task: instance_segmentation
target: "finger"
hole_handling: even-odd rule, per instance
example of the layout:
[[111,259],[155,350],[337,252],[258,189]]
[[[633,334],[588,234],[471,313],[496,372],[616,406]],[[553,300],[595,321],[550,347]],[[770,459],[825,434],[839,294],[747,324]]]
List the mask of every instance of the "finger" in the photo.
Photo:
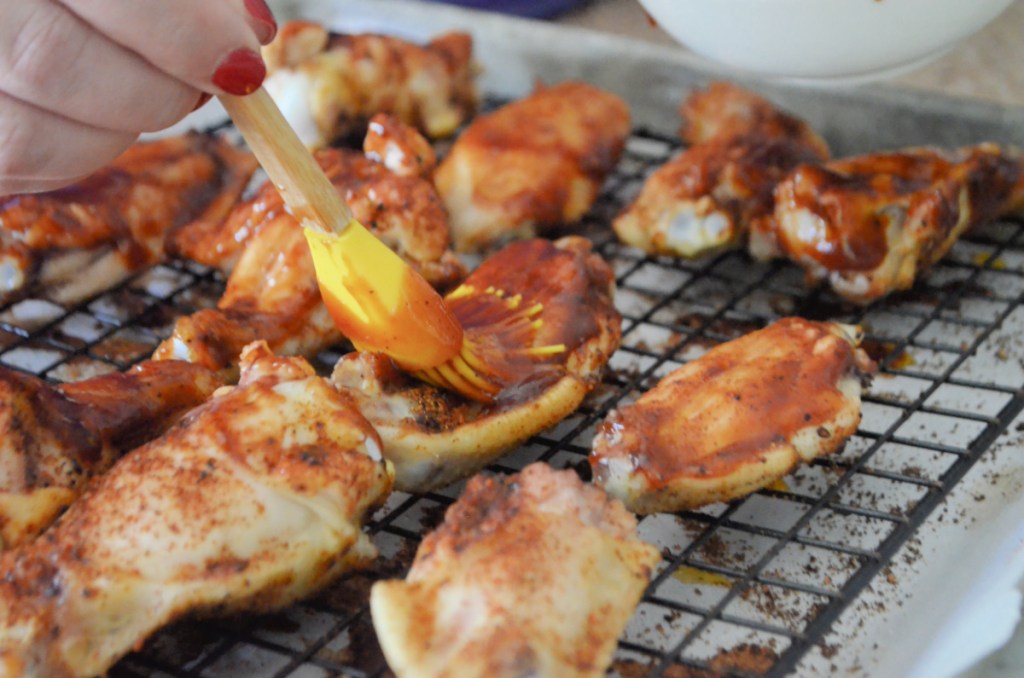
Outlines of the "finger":
[[135,141],[136,134],[101,129],[70,120],[0,93],[0,194],[44,190],[68,183],[90,173],[99,167],[110,162]]
[[111,41],[63,7],[48,0],[23,0],[12,4],[4,11],[4,21],[0,23],[0,90],[28,103],[91,126],[126,132],[155,131],[171,125],[190,111],[198,95],[197,90],[160,71],[138,55]]
[[141,56],[159,69],[199,89],[216,93],[247,94],[261,84],[266,71],[259,53],[259,40],[250,23],[251,17],[241,0],[58,0],[67,8],[109,38]]

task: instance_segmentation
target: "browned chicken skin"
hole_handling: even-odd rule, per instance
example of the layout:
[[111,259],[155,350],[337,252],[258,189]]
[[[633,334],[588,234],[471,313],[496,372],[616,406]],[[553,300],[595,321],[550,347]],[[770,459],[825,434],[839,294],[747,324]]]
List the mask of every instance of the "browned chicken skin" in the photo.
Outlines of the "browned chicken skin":
[[389,113],[433,138],[449,136],[476,110],[477,98],[474,82],[475,68],[472,59],[472,39],[468,34],[456,32],[442,35],[421,46],[390,36],[369,34],[351,35],[336,34],[317,24],[301,21],[291,21],[282,25],[274,42],[263,50],[270,71],[266,86],[307,147],[319,148],[341,138],[362,133],[373,114]]
[[590,459],[596,482],[636,513],[671,512],[740,497],[783,477],[798,463],[835,452],[854,433],[860,420],[860,396],[863,379],[875,369],[873,363],[857,346],[860,338],[856,328],[787,317],[763,329],[716,347],[703,356],[673,371],[634,403],[611,411],[595,436]]
[[858,303],[866,303],[911,286],[918,275],[944,256],[960,235],[972,227],[1020,208],[1019,186],[1024,174],[1024,164],[1018,154],[988,143],[949,153],[927,147],[859,156],[816,165],[801,165],[776,188],[774,219],[756,224],[751,236],[750,251],[757,258],[785,256],[803,267],[811,280],[827,279],[838,295]]
[[479,476],[470,481],[461,497],[446,513],[444,523],[422,541],[406,580],[377,582],[370,593],[373,622],[389,665],[399,678],[437,678],[448,676],[491,678],[604,676],[617,640],[633,612],[659,558],[659,550],[637,539],[635,518],[597,488],[582,483],[572,470],[555,471],[545,464],[532,464],[516,475],[503,478]]
[[[472,474],[497,457],[571,413],[599,381],[601,371],[619,343],[621,319],[613,305],[614,278],[610,268],[581,237],[567,237],[554,243],[539,239],[513,243],[485,261],[447,299],[450,308],[470,335],[479,328],[497,332],[489,305],[502,303],[488,288],[503,290],[505,299],[521,295],[517,307],[525,309],[541,303],[544,309],[531,321],[541,324],[520,346],[506,346],[496,353],[499,361],[512,363],[516,378],[488,405],[427,385],[399,371],[390,360],[380,354],[356,353],[341,358],[331,379],[349,391],[385,441],[385,453],[396,466],[396,488],[411,491],[427,491]],[[535,357],[509,358],[512,351],[563,344],[565,350]],[[479,354],[486,363],[487,350]]]
[[207,399],[221,383],[214,375],[202,367],[181,362],[158,362],[146,361],[123,373],[109,374],[75,383],[52,385],[34,377],[0,367],[0,549],[16,545],[46,528],[82,491],[89,479],[104,472],[125,452],[161,434],[185,412]]
[[116,284],[132,273],[163,258],[166,237],[176,229],[192,221],[219,223],[240,196],[257,164],[251,156],[213,135],[193,134],[132,146],[107,167],[72,186],[46,193],[0,197],[0,302],[5,296],[30,288],[64,305],[73,303]]
[[828,150],[823,140],[802,121],[779,110],[763,98],[732,85],[720,82],[711,84],[708,90],[691,94],[681,107],[684,124],[681,134],[690,147],[656,170],[646,181],[638,197],[612,224],[622,242],[652,253],[694,258],[742,245],[750,228],[759,221],[771,218],[773,209],[773,189],[787,173],[801,163],[817,162],[828,158]]
[[629,107],[615,95],[582,82],[567,82],[554,86],[538,88],[533,94],[474,120],[458,138],[436,172],[435,182],[451,217],[453,242],[458,251],[474,251],[487,249],[511,239],[529,237],[552,227],[576,222],[588,211],[606,178],[620,158],[630,127]]
[[163,625],[186,614],[276,610],[324,586],[344,571],[370,563],[377,552],[360,527],[364,514],[385,499],[391,488],[391,466],[380,457],[380,440],[367,421],[301,358],[278,358],[257,343],[243,355],[240,386],[222,390],[160,438],[130,453],[88,489],[52,529],[32,542],[0,555],[0,675],[47,678],[98,675]]

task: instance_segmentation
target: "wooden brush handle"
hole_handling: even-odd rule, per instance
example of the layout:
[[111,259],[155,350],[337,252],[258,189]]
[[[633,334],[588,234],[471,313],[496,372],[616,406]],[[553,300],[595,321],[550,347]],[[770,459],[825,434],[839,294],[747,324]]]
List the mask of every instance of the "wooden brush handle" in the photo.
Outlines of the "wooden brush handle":
[[320,231],[340,233],[353,218],[352,213],[306,147],[302,143],[266,90],[261,87],[250,95],[242,96],[220,95],[219,99],[272,182],[276,185],[289,209],[306,226]]

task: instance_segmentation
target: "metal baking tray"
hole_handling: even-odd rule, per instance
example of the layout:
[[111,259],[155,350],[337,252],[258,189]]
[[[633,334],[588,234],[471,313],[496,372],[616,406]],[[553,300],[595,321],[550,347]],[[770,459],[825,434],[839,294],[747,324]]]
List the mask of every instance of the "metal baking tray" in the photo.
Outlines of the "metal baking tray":
[[[866,396],[861,427],[842,452],[799,469],[783,481],[736,502],[641,520],[640,535],[661,548],[665,558],[620,641],[612,671],[615,675],[724,676],[910,675],[938,662],[935,648],[957,633],[949,625],[978,594],[979,581],[1003,568],[1022,516],[1020,456],[1024,449],[1024,222],[997,222],[967,236],[911,291],[862,309],[843,303],[825,289],[805,287],[800,270],[786,263],[756,263],[740,252],[694,262],[647,256],[616,243],[609,221],[636,193],[646,175],[678,150],[676,106],[689,89],[721,75],[696,67],[682,52],[580,30],[428,4],[309,0],[282,3],[285,15],[309,17],[347,30],[385,30],[420,40],[452,27],[473,32],[489,107],[528,92],[537,77],[552,82],[579,77],[621,94],[632,106],[635,125],[625,156],[580,229],[615,268],[624,335],[604,382],[577,413],[501,460],[492,470],[507,473],[537,460],[587,473],[586,457],[595,426],[614,405],[631,400],[665,374],[708,348],[786,315],[860,323],[867,329],[867,347],[882,368]],[[276,615],[182,622],[162,632],[112,670],[113,676],[389,676],[366,609],[369,586],[378,578],[402,576],[422,535],[438,524],[463,484],[421,496],[395,493],[368,524],[382,557],[371,571],[346,577],[320,595]],[[70,309],[36,298],[0,309],[0,362],[55,380],[77,379],[139,362],[170,332],[175,316],[215,304],[224,283],[218,274],[191,263],[172,260]],[[1024,143],[1019,111],[885,89],[825,92],[748,84],[813,122],[839,154],[916,144]],[[186,123],[205,127],[217,113],[206,110]],[[327,371],[339,354],[329,351],[315,361]]]

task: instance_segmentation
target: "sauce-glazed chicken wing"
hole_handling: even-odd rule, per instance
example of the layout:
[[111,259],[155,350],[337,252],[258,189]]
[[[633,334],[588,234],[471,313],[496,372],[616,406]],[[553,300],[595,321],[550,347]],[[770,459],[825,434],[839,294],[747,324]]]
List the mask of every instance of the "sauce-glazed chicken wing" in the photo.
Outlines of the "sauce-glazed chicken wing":
[[752,224],[772,217],[774,188],[785,175],[799,164],[817,162],[828,158],[825,142],[803,122],[774,108],[767,100],[732,85],[716,82],[706,92],[694,92],[680,109],[684,118],[683,137],[691,146],[651,174],[635,201],[612,224],[621,241],[650,253],[695,258],[742,245]]
[[[417,174],[392,172],[376,154],[371,157],[355,151],[339,149],[326,149],[316,152],[318,162],[358,220],[419,271],[435,286],[445,289],[465,275],[462,265],[449,249],[449,223],[443,204],[431,184]],[[268,181],[250,198],[236,207],[222,223],[204,222],[180,230],[171,240],[172,253],[227,272],[232,271],[249,242],[267,225],[283,219],[297,227],[298,223],[288,212],[277,188]],[[423,153],[415,137],[390,122],[388,140],[371,142],[380,147],[393,147],[392,156],[400,154],[414,159]],[[382,132],[370,132],[375,136],[381,136]]]
[[637,513],[671,512],[741,497],[786,475],[796,464],[835,452],[854,433],[860,420],[860,396],[863,382],[875,367],[858,345],[859,337],[855,327],[786,317],[763,329],[716,347],[703,356],[673,371],[634,403],[611,411],[596,434],[590,458],[595,481]]
[[[525,310],[542,304],[540,312],[529,320],[536,330],[522,338],[524,345],[503,345],[501,356],[517,372],[507,388],[498,393],[493,403],[480,403],[421,382],[398,370],[392,362],[381,354],[353,353],[339,360],[331,380],[348,390],[384,440],[386,456],[396,465],[396,487],[411,492],[437,488],[478,471],[488,463],[573,412],[598,382],[602,370],[619,343],[621,319],[613,305],[614,278],[610,268],[582,238],[571,237],[552,243],[543,239],[513,243],[488,259],[445,299],[452,311],[469,334],[483,327],[498,334],[503,329],[493,322],[494,306],[509,303]],[[516,361],[508,357],[517,351],[524,354],[537,348],[543,353]],[[564,350],[545,354],[543,348],[560,345]],[[502,298],[487,290],[503,290]]]
[[660,557],[657,549],[637,539],[635,518],[594,486],[584,485],[572,471],[555,471],[543,464],[532,464],[514,477],[474,477],[458,501],[447,511],[444,523],[422,541],[406,581],[379,581],[371,591],[371,616],[386,659],[398,678],[426,678],[448,676],[494,678],[532,676],[542,678],[605,676],[617,639],[632,614]]
[[380,440],[366,420],[301,358],[278,358],[256,344],[244,353],[241,385],[220,392],[159,439],[130,453],[88,489],[52,529],[36,540],[0,555],[0,674],[41,677],[99,675],[158,628],[186,614],[276,609],[321,588],[342,572],[370,561],[377,553],[359,525],[367,511],[382,501],[391,488],[391,468],[380,456]]
[[0,367],[0,549],[7,548],[33,537],[47,527],[84,489],[89,480],[107,470],[124,453],[161,434],[184,413],[207,399],[221,382],[205,368],[180,362],[158,362],[146,361],[123,373],[108,374],[74,383],[54,385],[32,376]]
[[826,279],[838,295],[857,303],[867,303],[898,290],[910,288],[917,276],[944,256],[964,231],[1020,207],[1020,188],[1024,163],[1018,155],[987,143],[950,153],[924,147],[831,161],[822,165],[802,165],[776,188],[774,218],[754,224],[750,244],[751,253],[758,258],[784,256],[802,266],[811,280]]
[[[312,356],[342,339],[322,301],[311,256],[299,222],[286,210],[279,192],[268,182],[251,198],[235,209],[223,224],[213,227],[207,224],[184,230],[175,241],[178,252],[206,264],[231,268],[227,288],[216,309],[206,309],[178,320],[171,336],[157,348],[154,358],[186,360],[223,372],[226,379],[232,378],[241,348],[255,340],[264,340],[276,354]],[[447,216],[434,188],[421,176],[433,167],[432,152],[420,134],[387,116],[375,116],[366,144],[372,158],[353,151],[327,149],[317,153],[318,161],[360,221],[436,286],[446,290],[465,275],[464,266],[449,249]]]
[[461,134],[436,172],[435,182],[450,214],[453,240],[458,251],[483,250],[516,238],[525,238],[552,227],[576,222],[589,210],[607,176],[619,161],[631,125],[628,106],[614,95],[583,82],[568,82],[538,89],[531,95],[478,118]]
[[229,279],[224,293],[216,308],[201,310],[177,320],[171,335],[158,346],[153,355],[154,360],[177,360],[196,364],[220,373],[225,380],[231,381],[237,377],[238,358],[243,348],[255,340],[265,341],[273,352],[282,355],[313,356],[342,339],[322,300],[308,246],[302,230],[289,214],[281,213],[260,228],[250,240]]
[[477,97],[474,81],[476,69],[472,60],[472,38],[466,33],[456,32],[444,34],[421,46],[391,36],[368,34],[350,35],[336,34],[317,24],[292,20],[281,27],[274,42],[263,49],[270,73],[265,86],[303,142],[311,148],[320,148],[344,137],[362,133],[374,113],[390,113],[433,138],[449,136],[476,110]]
[[72,186],[46,193],[0,197],[0,300],[26,289],[64,304],[71,304],[114,285],[140,269],[163,258],[166,236],[189,222],[219,223],[238,199],[257,165],[253,157],[212,135],[194,134],[131,146],[110,165]]

